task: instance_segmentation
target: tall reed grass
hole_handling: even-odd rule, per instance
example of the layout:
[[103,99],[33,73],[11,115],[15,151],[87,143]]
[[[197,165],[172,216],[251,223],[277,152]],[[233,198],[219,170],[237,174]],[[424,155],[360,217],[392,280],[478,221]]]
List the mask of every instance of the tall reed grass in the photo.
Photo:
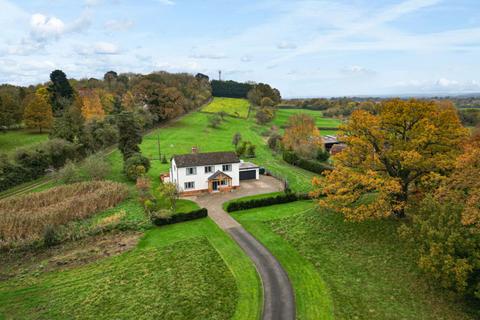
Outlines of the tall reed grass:
[[84,182],[53,188],[43,192],[35,193],[0,201],[0,247],[8,247],[15,243],[29,242],[41,239],[46,229],[66,224],[73,221],[87,218],[98,212],[112,207],[119,203],[127,197],[129,191],[127,185],[108,181],[94,181],[90,182]]

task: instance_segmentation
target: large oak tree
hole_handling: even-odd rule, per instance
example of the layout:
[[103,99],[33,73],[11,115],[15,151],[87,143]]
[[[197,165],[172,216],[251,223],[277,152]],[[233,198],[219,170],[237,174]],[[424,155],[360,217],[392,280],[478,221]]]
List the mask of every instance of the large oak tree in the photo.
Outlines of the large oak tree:
[[398,99],[383,101],[374,112],[359,110],[353,112],[348,122],[341,127],[341,138],[348,146],[346,150],[334,157],[335,169],[327,174],[325,179],[314,179],[315,195],[327,195],[319,201],[323,205],[342,212],[348,219],[357,220],[394,215],[398,217],[403,217],[412,192],[418,191],[422,181],[433,174],[445,174],[453,168],[456,157],[460,154],[463,140],[467,134],[467,130],[461,125],[455,108],[450,104],[440,105],[433,101],[411,99],[407,101]]

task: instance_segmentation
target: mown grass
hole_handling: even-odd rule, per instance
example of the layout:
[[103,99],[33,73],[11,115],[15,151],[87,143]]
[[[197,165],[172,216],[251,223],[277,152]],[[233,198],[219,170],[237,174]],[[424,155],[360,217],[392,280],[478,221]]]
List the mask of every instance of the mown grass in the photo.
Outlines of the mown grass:
[[22,130],[13,130],[5,132],[0,132],[0,153],[4,153],[8,154],[13,152],[17,148],[34,145],[42,142],[48,140],[48,133],[38,133],[24,129]]
[[215,97],[211,103],[206,106],[201,110],[204,112],[211,113],[215,113],[224,112],[229,115],[238,117],[243,118],[247,118],[249,112],[250,104],[247,99],[227,98]]
[[278,260],[286,271],[294,288],[296,307],[296,315],[298,320],[315,319],[333,319],[333,304],[327,286],[313,265],[303,257],[287,242],[269,228],[268,222],[273,219],[278,219],[282,217],[287,217],[308,210],[312,210],[312,203],[308,201],[302,201],[281,205],[277,205],[256,209],[252,209],[233,213],[232,216],[238,221],[252,234],[267,247]]
[[[333,302],[333,314],[335,319],[446,319],[475,319],[468,312],[468,308],[447,292],[435,287],[430,287],[417,267],[412,252],[397,235],[398,222],[388,220],[359,223],[345,222],[341,215],[322,210],[315,210],[314,204],[309,202],[298,202],[236,213],[235,218],[266,245],[279,259],[291,277],[298,297],[308,289],[298,284],[297,277],[305,279],[305,274],[289,267],[295,264],[301,264],[306,260],[323,280]],[[285,247],[292,248],[297,254],[282,254]],[[270,241],[271,233],[283,240]],[[310,314],[310,318],[317,318]]]
[[[301,109],[279,109],[276,111],[276,115],[272,123],[273,124],[281,128],[286,126],[288,123],[288,119],[293,115],[301,113],[306,114],[314,118],[317,127],[326,128],[330,128],[334,129],[338,127],[341,123],[341,121],[337,119],[331,118],[327,118],[323,117],[322,112],[313,110]],[[321,130],[321,135],[331,134],[331,132],[335,132],[334,130],[328,131],[330,130]]]
[[147,246],[113,258],[104,259],[99,262],[75,269],[32,276],[0,283],[0,311],[5,319],[230,319],[234,313],[238,293],[232,273],[220,255],[205,237],[198,237],[161,246]]

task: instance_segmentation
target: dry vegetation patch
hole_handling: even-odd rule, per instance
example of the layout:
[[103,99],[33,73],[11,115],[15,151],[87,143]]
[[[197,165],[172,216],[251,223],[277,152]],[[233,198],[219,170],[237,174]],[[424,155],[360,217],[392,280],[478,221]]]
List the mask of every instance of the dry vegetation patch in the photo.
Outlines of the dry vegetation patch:
[[27,242],[40,239],[47,228],[66,224],[71,221],[83,219],[103,210],[113,207],[128,196],[128,187],[123,184],[107,181],[95,181],[91,182],[83,182],[70,185],[60,186],[43,192],[30,194],[6,200],[0,202],[0,248],[16,242]]

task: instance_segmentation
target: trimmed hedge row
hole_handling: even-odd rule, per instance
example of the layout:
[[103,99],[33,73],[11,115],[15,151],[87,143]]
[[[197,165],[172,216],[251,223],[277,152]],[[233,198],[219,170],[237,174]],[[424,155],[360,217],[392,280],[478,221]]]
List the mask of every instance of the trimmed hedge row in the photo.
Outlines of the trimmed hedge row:
[[327,170],[331,170],[334,169],[330,166],[321,162],[314,160],[309,160],[298,157],[295,153],[289,151],[285,151],[283,154],[283,159],[288,163],[301,168],[315,173],[320,174]]
[[208,216],[208,211],[205,207],[200,209],[191,211],[187,213],[177,213],[172,216],[168,218],[164,218],[156,217],[152,220],[153,224],[160,226],[172,224],[182,222],[193,220],[206,217]]
[[255,208],[269,206],[277,204],[287,203],[302,200],[308,200],[312,198],[306,193],[287,193],[285,194],[277,195],[277,196],[255,199],[248,200],[242,201],[242,200],[230,202],[226,207],[226,212],[231,212],[250,209]]

